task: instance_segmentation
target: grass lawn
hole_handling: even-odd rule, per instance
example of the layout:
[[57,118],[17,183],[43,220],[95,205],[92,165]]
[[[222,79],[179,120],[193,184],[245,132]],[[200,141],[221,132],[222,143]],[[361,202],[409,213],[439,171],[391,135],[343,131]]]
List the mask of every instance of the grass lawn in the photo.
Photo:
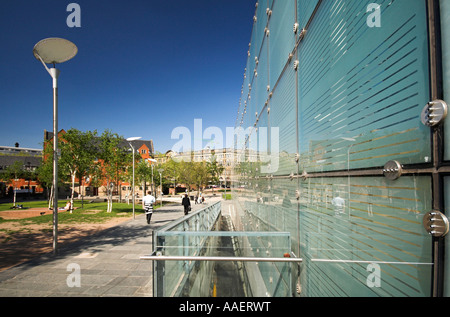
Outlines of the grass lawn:
[[223,193],[222,195],[222,199],[223,198],[226,200],[231,200],[232,199],[231,194],[226,193],[228,194]]
[[[90,203],[85,200],[83,208],[81,208],[82,204],[81,201],[75,200],[74,203],[75,210],[71,213],[67,212],[58,213],[58,224],[103,223],[113,218],[120,217],[132,217],[132,204],[113,202],[113,210],[110,214],[106,212],[107,206],[107,202],[98,202]],[[43,216],[22,219],[6,220],[0,217],[0,223],[5,222],[16,222],[30,224],[45,224],[53,222],[53,216],[51,211]],[[16,203],[16,205],[21,205],[25,208],[48,208],[48,201],[27,201]],[[0,211],[11,210],[13,205],[12,203],[0,204]],[[144,213],[140,205],[136,203],[135,208],[135,214],[138,215]],[[57,204],[63,208],[68,200],[61,200]],[[155,209],[160,206],[155,205]]]

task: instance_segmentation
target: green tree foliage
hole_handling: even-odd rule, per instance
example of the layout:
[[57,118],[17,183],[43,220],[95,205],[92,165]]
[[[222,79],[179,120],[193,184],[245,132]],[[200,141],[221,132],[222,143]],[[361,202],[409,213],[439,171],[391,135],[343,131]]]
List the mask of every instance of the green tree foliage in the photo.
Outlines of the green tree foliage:
[[106,181],[108,207],[107,212],[112,212],[112,196],[120,181],[124,179],[124,172],[126,168],[132,161],[132,153],[129,152],[127,147],[121,146],[121,142],[123,142],[123,137],[119,136],[119,135],[108,130],[105,130],[99,139],[97,147],[98,158],[101,160],[101,168],[97,168],[97,173],[102,174],[99,178]]
[[[144,160],[140,160],[137,164],[135,168],[135,182],[138,184],[142,184],[143,192],[142,191],[142,196],[146,196],[145,195],[147,184],[152,182],[152,172],[151,165],[145,161]],[[132,182],[130,179],[130,183]]]
[[211,158],[211,161],[206,163],[207,165],[207,169],[210,176],[210,181],[215,184],[216,184],[219,182],[219,178],[223,171],[224,171],[224,167],[217,162],[215,155],[214,154]]
[[[173,184],[175,179],[177,183],[186,184],[188,192],[191,192],[192,187],[196,185],[198,192],[202,188],[208,185],[209,182],[216,183],[219,181],[219,177],[225,168],[214,160],[211,162],[189,162],[183,161],[177,162],[173,160],[169,160],[168,162],[159,165],[154,168],[154,172],[161,168],[165,170],[162,175],[163,186]],[[155,178],[155,185],[158,186],[160,185],[159,175],[156,171]]]
[[77,178],[80,180],[87,175],[97,154],[95,145],[95,141],[97,137],[97,131],[91,132],[92,131],[83,132],[76,129],[70,129],[64,134],[63,139],[59,147],[61,151],[61,156],[59,159],[59,167],[60,173],[69,177],[71,182],[71,206],[73,206],[73,201],[75,189],[75,179]]

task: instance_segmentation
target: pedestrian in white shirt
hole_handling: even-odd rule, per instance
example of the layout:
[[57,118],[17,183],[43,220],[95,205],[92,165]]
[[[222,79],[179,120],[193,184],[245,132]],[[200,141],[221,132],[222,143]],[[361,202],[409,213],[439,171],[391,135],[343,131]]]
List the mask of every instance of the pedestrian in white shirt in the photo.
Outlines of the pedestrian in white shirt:
[[153,212],[153,205],[156,201],[154,196],[151,195],[151,191],[148,191],[148,193],[145,197],[144,195],[142,202],[143,202],[143,208],[145,211],[147,222],[149,225]]

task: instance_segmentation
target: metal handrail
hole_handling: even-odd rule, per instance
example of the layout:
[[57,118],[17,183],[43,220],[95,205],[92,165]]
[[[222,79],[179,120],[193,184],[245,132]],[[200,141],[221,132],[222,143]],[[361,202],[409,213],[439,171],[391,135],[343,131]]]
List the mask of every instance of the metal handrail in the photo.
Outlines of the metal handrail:
[[166,256],[150,255],[145,256],[141,256],[140,259],[144,260],[163,261],[226,261],[255,262],[276,262],[297,263],[301,263],[303,260],[300,258],[285,257],[281,258],[277,258],[271,257],[273,258],[253,257],[222,257],[200,256]]
[[195,217],[201,213],[202,213],[207,209],[212,209],[216,207],[216,205],[221,204],[220,200],[219,202],[216,202],[211,205],[205,206],[205,208],[203,208],[178,219],[172,221],[164,226],[163,226],[156,231],[159,233],[164,233],[168,232],[179,225],[190,220],[190,219]]

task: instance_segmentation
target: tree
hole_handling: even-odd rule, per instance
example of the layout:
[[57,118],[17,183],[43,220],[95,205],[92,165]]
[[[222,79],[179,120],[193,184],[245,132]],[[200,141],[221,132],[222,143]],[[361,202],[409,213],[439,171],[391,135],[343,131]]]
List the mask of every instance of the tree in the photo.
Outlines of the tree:
[[194,167],[194,171],[193,169],[195,185],[197,185],[197,191],[198,195],[200,193],[200,189],[206,186],[211,178],[211,174],[209,173],[207,163],[205,162],[195,162],[193,163]]
[[[201,188],[206,186],[210,181],[218,183],[220,174],[221,174],[225,168],[216,162],[215,158],[210,162],[189,162],[183,161],[177,162],[170,160],[162,165],[158,165],[155,170],[156,171],[161,168],[164,168],[163,177],[163,186],[164,184],[164,179],[169,180],[165,183],[169,184],[171,180],[176,179],[176,183],[182,183],[186,185],[189,193],[191,190],[192,185],[196,185],[199,191]],[[158,178],[155,178],[155,182],[158,187],[160,182]]]
[[38,181],[41,186],[46,189],[49,194],[47,197],[49,203],[48,208],[50,209],[52,206],[53,198],[52,200],[53,194],[53,166],[51,158],[50,160],[44,161],[43,162],[38,168],[36,172]]
[[21,178],[24,173],[23,167],[23,163],[20,161],[15,161],[12,165],[8,166],[8,167],[1,177],[3,180],[7,180],[9,182],[13,183],[13,205],[15,208],[16,204],[16,187],[15,180],[19,178]]
[[61,156],[59,160],[59,166],[61,173],[65,173],[69,175],[71,180],[71,213],[73,209],[73,201],[75,189],[75,180],[77,176],[80,181],[87,173],[95,158],[96,154],[95,143],[94,141],[97,136],[97,131],[91,132],[92,131],[82,132],[76,129],[70,129],[64,134],[63,139],[60,145],[61,152]]
[[178,178],[177,178],[180,183],[185,183],[188,188],[188,193],[190,193],[191,189],[191,185],[195,184],[196,182],[195,170],[194,166],[194,162],[188,162],[182,161],[177,163],[177,172]]
[[[168,184],[174,184],[174,193],[176,193],[176,183],[180,181],[179,164],[172,160],[168,161],[161,166],[164,170],[163,174],[167,180],[166,186],[167,185],[168,187],[172,186]],[[157,171],[159,168],[158,166],[155,170]]]
[[[53,182],[53,140],[49,140],[44,146],[43,161],[40,167],[38,168],[37,173],[38,182],[44,187],[46,188],[49,193],[48,197],[48,208],[51,209],[53,205],[53,197],[54,193]],[[59,176],[58,182],[60,182],[61,175],[62,174],[58,173],[58,178]],[[59,143],[58,147],[59,149],[60,141]]]
[[123,141],[123,138],[116,134],[106,129],[102,134],[98,143],[98,156],[101,161],[101,168],[99,168],[97,172],[101,174],[99,178],[106,180],[107,198],[107,212],[112,212],[112,197],[114,188],[118,185],[119,181],[123,179],[126,166],[132,162],[132,155],[127,149],[119,144]]
[[211,179],[210,179],[212,183],[217,184],[219,181],[220,176],[224,170],[224,167],[217,162],[215,155],[213,155],[210,162],[207,162],[207,168],[209,173],[211,177]]
[[147,182],[151,182],[151,167],[146,161],[141,159],[135,168],[135,181],[137,181],[137,183],[142,183],[143,187],[143,196],[145,196],[145,194]]
[[[155,194],[159,191],[158,190],[160,187],[163,193],[164,191],[163,187],[164,188],[168,187],[170,183],[169,179],[171,179],[172,175],[170,171],[170,167],[165,163],[163,164],[159,164],[154,166],[153,172],[154,177],[153,178]],[[165,170],[161,173],[161,176],[159,170],[161,169]],[[151,168],[150,170],[150,178],[151,176]]]

